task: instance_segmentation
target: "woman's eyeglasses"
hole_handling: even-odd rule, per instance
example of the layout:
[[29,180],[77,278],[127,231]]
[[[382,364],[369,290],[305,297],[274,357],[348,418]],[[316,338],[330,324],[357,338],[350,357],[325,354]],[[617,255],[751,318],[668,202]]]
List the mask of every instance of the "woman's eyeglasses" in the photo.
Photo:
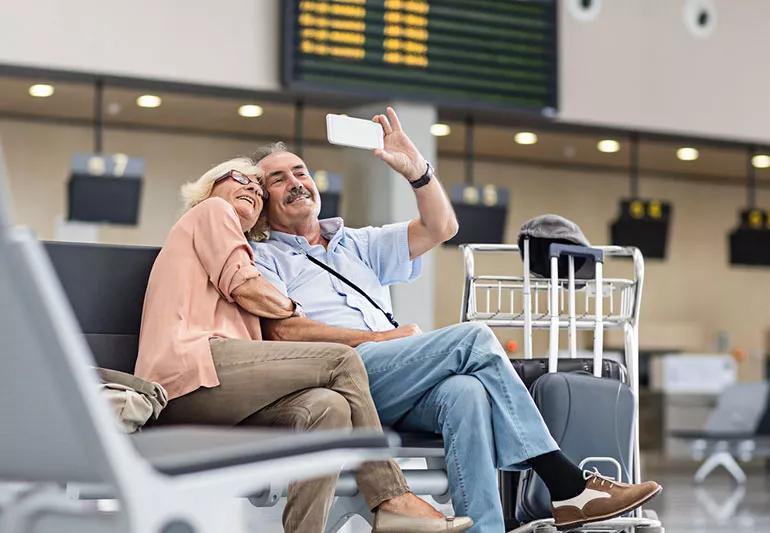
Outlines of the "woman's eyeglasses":
[[227,178],[231,178],[243,185],[255,184],[259,196],[264,201],[266,201],[268,197],[268,193],[264,189],[262,185],[259,181],[252,180],[248,176],[241,172],[236,170],[231,170],[226,173],[215,180],[214,183],[216,183]]

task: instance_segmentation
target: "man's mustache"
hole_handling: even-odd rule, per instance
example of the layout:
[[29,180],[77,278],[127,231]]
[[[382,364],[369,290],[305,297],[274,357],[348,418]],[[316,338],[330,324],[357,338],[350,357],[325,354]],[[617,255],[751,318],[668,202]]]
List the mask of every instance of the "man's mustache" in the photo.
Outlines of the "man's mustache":
[[292,189],[286,197],[284,202],[287,204],[291,203],[298,198],[301,197],[314,198],[311,192],[302,186]]

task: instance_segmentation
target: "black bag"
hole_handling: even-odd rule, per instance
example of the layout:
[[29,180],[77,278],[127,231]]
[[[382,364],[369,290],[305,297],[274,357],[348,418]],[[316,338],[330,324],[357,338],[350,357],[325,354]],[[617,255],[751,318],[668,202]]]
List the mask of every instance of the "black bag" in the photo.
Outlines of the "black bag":
[[[511,362],[515,370],[522,380],[527,388],[531,388],[535,381],[542,376],[548,373],[548,358],[536,358],[534,359],[512,359]],[[588,374],[593,374],[593,358],[583,358],[565,359],[563,358],[559,360],[558,367],[558,372],[576,372]],[[623,383],[628,383],[628,374],[624,365],[612,360],[602,360],[602,377],[622,382]]]

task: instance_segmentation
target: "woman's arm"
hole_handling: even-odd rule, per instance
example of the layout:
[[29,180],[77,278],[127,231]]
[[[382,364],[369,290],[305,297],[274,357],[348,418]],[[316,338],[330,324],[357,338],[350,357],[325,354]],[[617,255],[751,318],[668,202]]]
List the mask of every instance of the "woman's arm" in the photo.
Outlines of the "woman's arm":
[[221,198],[209,198],[194,208],[195,223],[192,232],[193,246],[199,259],[211,282],[228,302],[235,303],[250,313],[261,317],[274,318],[286,318],[292,316],[294,309],[294,303],[274,287],[268,280],[264,279],[252,263],[253,257],[252,251],[242,231],[238,217],[232,206]]
[[236,304],[250,313],[264,318],[279,319],[290,317],[294,313],[295,305],[293,301],[281,293],[268,281],[261,276],[257,276],[249,279],[234,289],[231,294]]

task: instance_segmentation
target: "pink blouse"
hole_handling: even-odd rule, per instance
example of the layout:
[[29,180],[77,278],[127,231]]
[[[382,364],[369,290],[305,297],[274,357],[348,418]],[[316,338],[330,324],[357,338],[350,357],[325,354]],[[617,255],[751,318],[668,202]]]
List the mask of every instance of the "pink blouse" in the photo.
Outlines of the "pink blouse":
[[173,227],[152,268],[145,297],[135,375],[159,383],[166,388],[171,399],[187,394],[201,387],[213,387],[219,385],[208,340],[214,336],[228,338],[262,340],[259,318],[238,306],[233,300],[232,293],[241,284],[260,275],[252,263],[253,253],[245,237],[234,208],[223,199],[214,197],[205,200],[185,213]]

